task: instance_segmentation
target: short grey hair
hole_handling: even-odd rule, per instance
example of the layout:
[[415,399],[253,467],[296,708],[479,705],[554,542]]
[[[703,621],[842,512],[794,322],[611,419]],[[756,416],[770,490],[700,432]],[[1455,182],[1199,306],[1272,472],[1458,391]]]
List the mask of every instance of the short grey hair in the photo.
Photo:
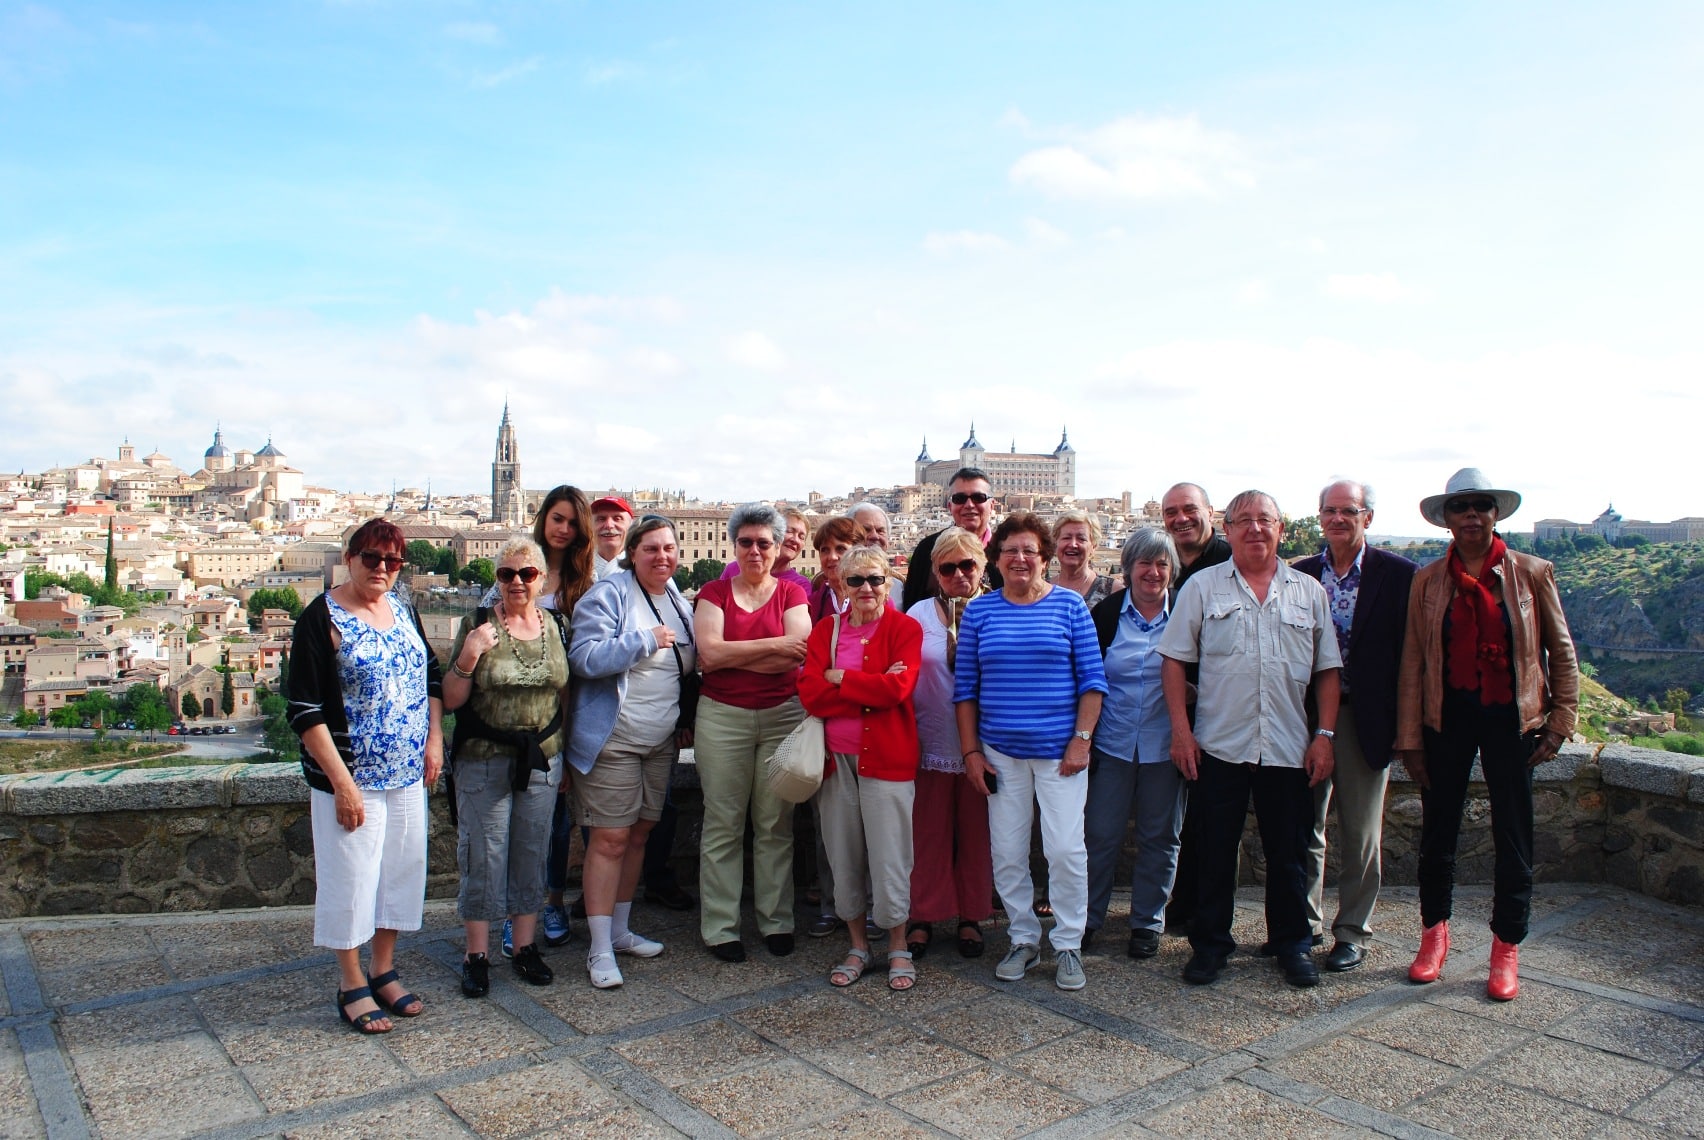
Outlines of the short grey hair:
[[1282,511],[1273,495],[1257,489],[1250,489],[1237,494],[1225,508],[1224,517],[1227,525],[1234,521],[1236,516],[1240,510],[1260,500],[1270,503],[1275,514],[1282,520]]
[[1375,505],[1375,496],[1373,487],[1369,484],[1355,479],[1347,478],[1338,478],[1333,480],[1320,490],[1318,504],[1322,510],[1325,505],[1325,497],[1330,490],[1339,486],[1355,488],[1359,493],[1362,509],[1373,510]]
[[871,501],[865,500],[854,505],[845,512],[845,517],[856,521],[859,514],[864,511],[873,511],[880,515],[885,522],[890,521],[886,510]]
[[763,526],[770,529],[774,543],[779,544],[785,536],[785,519],[773,506],[762,502],[753,502],[740,505],[731,512],[728,524],[728,535],[730,543],[737,541],[740,530],[754,526]]
[[888,576],[891,566],[887,553],[879,546],[871,545],[860,545],[852,548],[843,555],[839,567],[839,574],[843,582],[849,573],[855,573],[867,567],[879,570],[884,576]]
[[524,535],[518,535],[505,542],[499,550],[495,561],[498,566],[517,555],[525,556],[527,563],[542,570],[547,568],[546,558],[540,546],[529,537]]
[[1144,527],[1130,534],[1125,541],[1120,552],[1120,566],[1127,583],[1131,580],[1135,563],[1139,561],[1165,561],[1174,577],[1179,569],[1179,559],[1174,541],[1168,532],[1160,528]]

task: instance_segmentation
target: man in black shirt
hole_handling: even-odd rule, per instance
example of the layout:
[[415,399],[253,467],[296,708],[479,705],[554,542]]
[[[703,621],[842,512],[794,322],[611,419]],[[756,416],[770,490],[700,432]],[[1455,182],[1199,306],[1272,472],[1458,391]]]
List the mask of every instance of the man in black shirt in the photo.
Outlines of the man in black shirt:
[[[986,546],[992,534],[994,509],[989,478],[981,469],[966,466],[956,471],[948,486],[948,505],[954,524],[972,533]],[[939,531],[921,540],[908,559],[906,576],[900,608],[906,612],[916,603],[933,595],[935,572],[931,557]],[[1002,585],[1002,578],[990,557],[984,581],[990,588],[997,589]]]

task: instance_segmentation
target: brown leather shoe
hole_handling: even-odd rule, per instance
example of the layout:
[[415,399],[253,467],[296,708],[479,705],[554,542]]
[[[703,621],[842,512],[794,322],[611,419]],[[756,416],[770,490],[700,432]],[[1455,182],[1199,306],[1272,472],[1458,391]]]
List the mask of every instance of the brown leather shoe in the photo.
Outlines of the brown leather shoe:
[[1492,1000],[1503,1001],[1513,1000],[1519,992],[1518,971],[1518,945],[1505,942],[1494,935],[1490,957],[1490,970],[1486,993]]
[[1419,950],[1409,970],[1409,980],[1416,983],[1429,983],[1435,981],[1439,976],[1450,946],[1450,938],[1447,919],[1424,929]]

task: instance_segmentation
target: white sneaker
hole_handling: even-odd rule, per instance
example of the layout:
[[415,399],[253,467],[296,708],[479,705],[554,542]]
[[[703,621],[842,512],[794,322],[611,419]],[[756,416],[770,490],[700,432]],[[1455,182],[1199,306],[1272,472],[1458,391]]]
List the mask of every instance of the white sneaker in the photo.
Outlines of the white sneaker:
[[1027,970],[1038,963],[1040,956],[1040,950],[1035,944],[1014,944],[995,969],[996,978],[1003,981],[1018,981],[1023,979]]
[[661,954],[665,948],[664,944],[647,938],[630,930],[612,940],[612,947],[617,954],[628,954],[643,958],[652,958]]
[[589,955],[587,959],[587,968],[591,983],[595,988],[604,989],[619,987],[624,983],[624,979],[617,965],[613,954],[602,953]]
[[1073,991],[1083,989],[1086,983],[1086,978],[1081,961],[1079,951],[1068,949],[1056,951],[1056,986],[1062,990]]

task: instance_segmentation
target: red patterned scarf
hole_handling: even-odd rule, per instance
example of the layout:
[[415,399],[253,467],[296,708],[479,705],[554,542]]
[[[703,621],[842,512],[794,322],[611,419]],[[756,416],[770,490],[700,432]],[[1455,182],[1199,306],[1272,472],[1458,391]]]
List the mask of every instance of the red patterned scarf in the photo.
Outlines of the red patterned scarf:
[[1450,611],[1451,633],[1446,674],[1450,688],[1479,691],[1482,705],[1505,704],[1513,700],[1509,637],[1496,598],[1484,583],[1505,557],[1507,548],[1500,536],[1494,534],[1491,547],[1478,577],[1469,575],[1452,542],[1446,568],[1456,587]]

